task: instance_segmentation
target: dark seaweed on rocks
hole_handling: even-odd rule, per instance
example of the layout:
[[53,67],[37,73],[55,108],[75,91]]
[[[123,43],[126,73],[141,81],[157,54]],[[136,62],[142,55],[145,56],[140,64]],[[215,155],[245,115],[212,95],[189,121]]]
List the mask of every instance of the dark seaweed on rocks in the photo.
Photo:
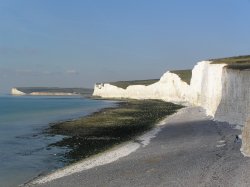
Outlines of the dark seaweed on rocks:
[[125,141],[131,140],[145,131],[150,129],[158,122],[168,115],[172,114],[182,107],[182,106],[157,100],[128,100],[120,103],[114,108],[107,108],[88,116],[79,119],[52,124],[50,128],[46,132],[52,135],[65,135],[64,139],[49,146],[56,146],[68,148],[70,150],[65,155],[66,159],[71,163],[98,153],[108,149],[115,145]]

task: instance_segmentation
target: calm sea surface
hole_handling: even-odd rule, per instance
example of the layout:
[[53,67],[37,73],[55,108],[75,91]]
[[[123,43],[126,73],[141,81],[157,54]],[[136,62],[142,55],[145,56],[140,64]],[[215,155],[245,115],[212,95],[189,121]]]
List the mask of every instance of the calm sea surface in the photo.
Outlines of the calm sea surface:
[[0,186],[10,187],[26,182],[30,179],[39,175],[59,168],[65,165],[66,161],[63,155],[67,150],[66,148],[50,147],[48,145],[62,139],[62,136],[49,136],[41,133],[48,125],[50,123],[58,121],[76,118],[82,116],[87,115],[100,109],[114,105],[114,102],[110,101],[92,100],[79,97],[56,97],[22,96],[18,97],[10,96],[0,96]]

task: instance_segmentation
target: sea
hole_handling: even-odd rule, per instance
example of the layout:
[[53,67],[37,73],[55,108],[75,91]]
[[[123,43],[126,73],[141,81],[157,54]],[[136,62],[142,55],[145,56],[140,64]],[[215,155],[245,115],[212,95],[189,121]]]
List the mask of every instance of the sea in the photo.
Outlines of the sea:
[[15,187],[21,184],[23,184],[36,177],[47,173],[62,167],[67,163],[63,155],[68,151],[67,148],[48,146],[60,140],[65,136],[59,135],[50,135],[43,133],[46,128],[48,128],[50,123],[78,118],[82,116],[86,116],[103,108],[114,106],[116,102],[100,100],[93,100],[77,96],[14,96],[4,95],[0,97],[0,186],[7,187]]

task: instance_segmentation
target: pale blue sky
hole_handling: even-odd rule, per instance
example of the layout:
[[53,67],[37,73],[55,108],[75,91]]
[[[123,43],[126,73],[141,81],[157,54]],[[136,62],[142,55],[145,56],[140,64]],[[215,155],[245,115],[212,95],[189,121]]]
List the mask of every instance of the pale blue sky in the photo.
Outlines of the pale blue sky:
[[6,92],[13,86],[49,86],[72,87],[93,87],[95,82],[125,80],[159,78],[167,70],[192,68],[198,60],[220,57],[250,54],[250,0],[191,0],[187,1],[179,0],[0,0],[0,93]]

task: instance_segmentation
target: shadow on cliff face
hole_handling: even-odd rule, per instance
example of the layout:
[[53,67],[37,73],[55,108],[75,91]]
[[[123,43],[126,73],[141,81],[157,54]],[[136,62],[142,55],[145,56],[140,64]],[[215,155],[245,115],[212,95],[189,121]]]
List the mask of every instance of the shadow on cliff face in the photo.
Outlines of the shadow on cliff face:
[[237,70],[224,68],[223,71],[221,83],[222,85],[222,93],[221,100],[218,106],[214,116],[216,120],[221,121],[225,121],[231,124],[236,124],[241,126],[245,126],[244,125],[248,118],[248,115],[250,111],[250,96],[249,98],[250,92],[249,88],[250,86],[250,72],[248,71]]
[[[232,69],[224,68],[223,71],[222,82],[222,94],[221,101],[219,104],[214,116],[215,120],[229,122],[227,123],[236,125],[240,126],[240,128],[244,127],[242,132],[242,152],[245,154],[249,155],[250,145],[249,134],[250,132],[248,127],[245,127],[246,124],[249,119],[250,107],[250,70]],[[241,134],[240,131],[238,135]]]

